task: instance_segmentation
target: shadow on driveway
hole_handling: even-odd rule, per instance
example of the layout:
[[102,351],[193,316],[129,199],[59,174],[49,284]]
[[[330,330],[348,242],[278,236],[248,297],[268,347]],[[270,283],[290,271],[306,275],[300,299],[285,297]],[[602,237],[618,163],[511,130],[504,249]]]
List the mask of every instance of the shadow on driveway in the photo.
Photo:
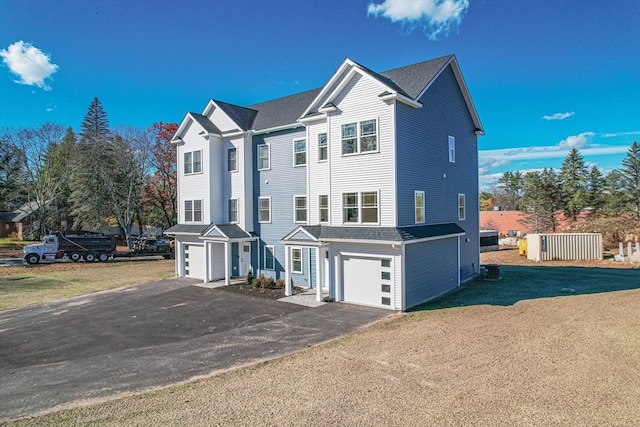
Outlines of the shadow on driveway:
[[333,303],[313,308],[271,300],[254,298],[214,289],[192,286],[196,282],[188,279],[168,279],[142,285],[94,294],[0,313],[0,419],[11,419],[34,414],[83,400],[104,398],[127,392],[139,392],[149,388],[165,386],[264,359],[281,356],[349,333],[389,315],[387,310]]

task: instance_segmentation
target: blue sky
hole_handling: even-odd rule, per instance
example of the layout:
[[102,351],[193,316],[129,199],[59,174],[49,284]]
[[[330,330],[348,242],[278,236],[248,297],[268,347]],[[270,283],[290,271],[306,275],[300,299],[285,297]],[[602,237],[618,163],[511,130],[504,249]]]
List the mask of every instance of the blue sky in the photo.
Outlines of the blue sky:
[[0,128],[32,126],[48,121],[78,128],[93,98],[99,97],[112,125],[129,125],[145,128],[158,121],[180,122],[187,111],[201,112],[210,98],[247,105],[322,86],[346,56],[378,72],[454,53],[457,58],[487,134],[480,138],[481,188],[488,189],[504,171],[525,171],[551,167],[558,168],[571,146],[579,148],[588,165],[596,164],[605,172],[618,167],[632,141],[640,139],[640,2],[633,0],[324,0],[158,0],[154,1],[118,0],[0,0]]

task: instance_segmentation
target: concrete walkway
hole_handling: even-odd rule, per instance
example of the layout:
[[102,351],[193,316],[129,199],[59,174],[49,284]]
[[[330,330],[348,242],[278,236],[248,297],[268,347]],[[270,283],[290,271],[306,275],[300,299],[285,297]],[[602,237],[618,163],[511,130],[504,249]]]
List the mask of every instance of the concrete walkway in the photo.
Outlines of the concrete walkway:
[[128,288],[88,295],[48,304],[0,313],[0,420],[13,419],[93,400],[99,400],[125,393],[134,393],[178,383],[224,370],[292,353],[355,331],[389,315],[388,310],[335,303],[324,304],[314,308],[264,299],[257,299],[219,290],[193,286],[197,282],[187,279],[169,279]]

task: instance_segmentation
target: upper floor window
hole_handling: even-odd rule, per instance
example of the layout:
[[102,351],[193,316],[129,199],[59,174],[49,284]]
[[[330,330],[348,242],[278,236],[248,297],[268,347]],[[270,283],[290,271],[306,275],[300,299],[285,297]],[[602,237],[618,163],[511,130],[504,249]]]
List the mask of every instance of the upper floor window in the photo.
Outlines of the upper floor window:
[[306,165],[306,139],[293,140],[294,150],[294,166]]
[[228,171],[230,172],[237,171],[237,152],[236,148],[235,148],[228,149],[228,153],[227,151],[228,157]]
[[378,151],[378,138],[377,119],[371,119],[365,121],[346,124],[342,125],[342,155]]
[[358,193],[355,192],[351,193],[343,193],[343,223],[378,223],[379,221],[378,212],[379,214],[378,193],[376,192],[364,192]]
[[185,200],[184,219],[185,222],[202,222],[202,200]]
[[188,174],[201,173],[202,171],[202,164],[201,160],[202,152],[201,150],[196,150],[198,151],[186,152],[184,154],[184,174]]
[[465,204],[465,194],[458,194],[458,214],[459,220],[465,220],[466,215]]
[[329,210],[328,195],[319,195],[319,221],[322,222],[328,222],[329,220]]
[[261,197],[258,199],[259,219],[259,223],[271,223],[271,217],[270,219],[271,214],[270,201],[271,201],[270,197]]
[[448,136],[448,150],[449,162],[455,163],[455,137],[451,136]]
[[294,218],[295,222],[307,222],[307,196],[294,196]]
[[258,170],[266,170],[270,169],[270,146],[266,144],[261,144],[263,145],[258,145],[257,149],[258,165]]
[[327,139],[327,133],[320,133],[322,134],[318,134],[318,160],[320,161],[327,160],[328,156]]
[[234,223],[238,222],[238,199],[229,199],[228,204],[228,213],[229,221],[230,223]]
[[424,214],[425,206],[424,191],[414,191],[415,209],[415,224],[425,223],[425,218]]

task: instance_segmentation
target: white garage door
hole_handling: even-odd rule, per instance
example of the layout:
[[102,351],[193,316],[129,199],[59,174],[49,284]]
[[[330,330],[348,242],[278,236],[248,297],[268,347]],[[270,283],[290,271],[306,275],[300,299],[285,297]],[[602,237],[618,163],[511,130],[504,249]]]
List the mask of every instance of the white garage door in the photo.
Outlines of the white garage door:
[[185,276],[204,280],[204,245],[199,245],[189,244],[184,246],[184,266]]
[[345,302],[393,308],[393,288],[391,260],[383,258],[374,258],[362,256],[343,256],[342,260],[343,284],[343,298]]

